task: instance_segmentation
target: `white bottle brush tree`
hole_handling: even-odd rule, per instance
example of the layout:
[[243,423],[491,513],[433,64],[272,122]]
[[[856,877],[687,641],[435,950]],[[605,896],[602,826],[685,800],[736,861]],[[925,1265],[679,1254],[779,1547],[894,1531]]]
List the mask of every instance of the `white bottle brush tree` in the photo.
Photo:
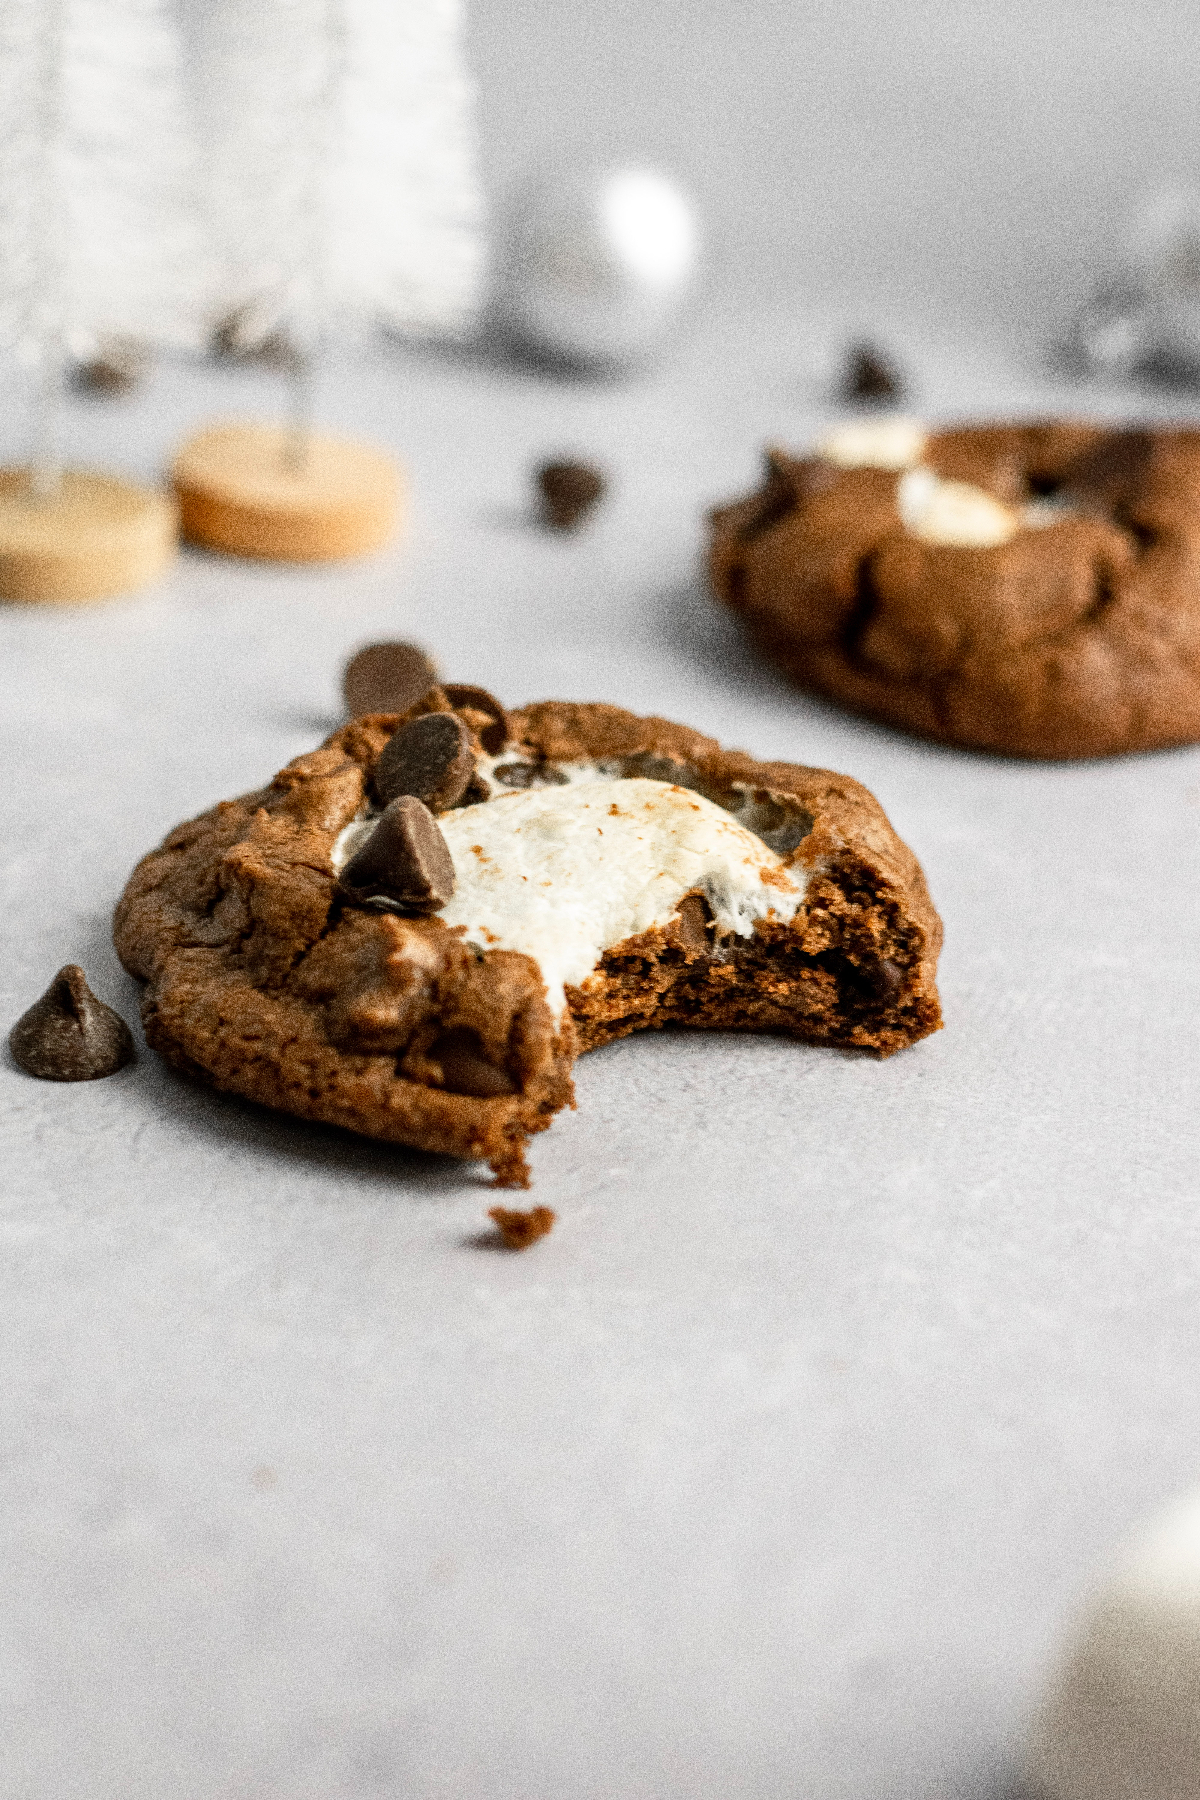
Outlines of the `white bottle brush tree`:
[[187,136],[181,106],[176,34],[162,0],[2,0],[0,7],[0,350],[28,370],[27,458],[20,468],[0,473],[0,597],[21,599],[84,599],[149,580],[170,555],[174,537],[172,509],[160,497],[119,481],[64,472],[61,453],[63,365],[111,336],[178,344],[195,338],[197,323],[196,247],[186,202]]
[[[267,337],[287,347],[293,390],[288,424],[196,439],[182,451],[175,470],[187,534],[254,555],[319,558],[372,547],[390,534],[395,512],[396,469],[368,447],[320,437],[312,430],[312,368],[331,334],[382,324],[406,333],[460,331],[475,307],[482,264],[481,204],[475,170],[471,93],[460,51],[461,15],[457,0],[190,0],[185,15],[198,143],[198,175],[214,320],[234,320],[247,348]],[[265,463],[291,480],[266,480]]]

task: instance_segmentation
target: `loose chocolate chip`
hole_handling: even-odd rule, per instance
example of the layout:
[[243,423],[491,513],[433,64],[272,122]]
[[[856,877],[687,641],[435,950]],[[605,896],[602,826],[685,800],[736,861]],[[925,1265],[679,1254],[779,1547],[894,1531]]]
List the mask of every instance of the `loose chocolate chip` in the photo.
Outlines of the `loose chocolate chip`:
[[477,1033],[469,1028],[457,1027],[444,1032],[434,1043],[428,1054],[430,1060],[441,1066],[443,1086],[450,1091],[478,1098],[492,1098],[517,1092],[519,1087],[506,1070],[492,1062],[484,1055],[481,1041]]
[[517,1251],[526,1249],[550,1232],[556,1220],[556,1213],[550,1208],[540,1206],[527,1210],[492,1207],[488,1215],[495,1224],[506,1249]]
[[592,466],[572,461],[548,462],[538,469],[536,478],[541,497],[543,518],[554,529],[569,531],[575,529],[603,496],[606,485],[604,476]]
[[93,994],[79,965],[67,964],[58,973],[44,994],[23,1014],[10,1031],[8,1042],[14,1059],[27,1073],[46,1080],[79,1081],[106,1077],[134,1059],[132,1034],[122,1018]]
[[374,770],[374,789],[384,805],[404,795],[414,796],[435,813],[451,808],[463,797],[475,771],[475,759],[468,730],[453,712],[422,714],[397,730],[379,757]]
[[460,711],[478,713],[487,721],[478,728],[478,735],[484,751],[493,756],[502,751],[508,739],[509,731],[507,715],[501,703],[485,689],[468,684],[443,684],[443,691],[451,706]]
[[680,903],[678,918],[678,937],[686,950],[701,952],[709,950],[712,946],[707,928],[713,917],[702,895],[689,893]]
[[418,645],[400,641],[386,641],[365,646],[347,663],[343,676],[343,691],[347,710],[352,718],[371,713],[403,712],[420,700],[437,682],[437,670],[431,659]]
[[564,771],[549,763],[536,763],[512,762],[496,766],[493,771],[494,779],[503,786],[513,789],[526,789],[569,784],[569,778]]
[[69,384],[78,393],[97,397],[118,396],[132,392],[144,378],[149,367],[149,355],[144,347],[135,343],[113,342],[102,346],[94,357],[73,364],[69,372]]
[[904,391],[904,382],[897,368],[885,354],[873,345],[864,343],[856,346],[851,351],[842,387],[842,397],[849,399],[885,401],[899,399]]
[[456,885],[452,856],[434,817],[420,800],[407,794],[389,803],[367,842],[342,871],[339,884],[352,900],[389,899],[408,911],[419,913],[436,911],[451,899]]

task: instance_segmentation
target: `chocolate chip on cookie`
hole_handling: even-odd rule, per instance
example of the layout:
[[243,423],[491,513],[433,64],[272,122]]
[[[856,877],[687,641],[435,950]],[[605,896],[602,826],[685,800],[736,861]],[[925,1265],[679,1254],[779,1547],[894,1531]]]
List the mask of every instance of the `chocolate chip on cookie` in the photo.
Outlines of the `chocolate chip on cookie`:
[[507,1071],[485,1055],[479,1034],[470,1028],[456,1027],[445,1033],[434,1042],[428,1053],[430,1060],[440,1066],[443,1086],[449,1091],[478,1098],[488,1098],[518,1092],[518,1085]]
[[543,464],[537,472],[537,483],[541,498],[543,518],[554,529],[568,531],[575,529],[603,496],[606,485],[604,476],[591,465],[573,461],[560,461]]
[[28,1073],[44,1080],[81,1081],[107,1077],[134,1059],[133,1037],[123,1019],[93,994],[79,965],[69,964],[62,967],[44,994],[24,1013],[9,1032],[9,1045],[15,1061]]
[[903,396],[905,384],[897,368],[885,354],[872,344],[862,342],[851,350],[841,389],[842,398],[853,400],[886,401],[897,400]]
[[515,790],[523,790],[538,787],[567,785],[570,779],[565,772],[550,763],[524,762],[515,761],[494,766],[492,773],[495,781],[503,787]]
[[516,1251],[524,1250],[549,1233],[555,1223],[556,1213],[551,1209],[541,1205],[527,1210],[498,1207],[490,1208],[488,1216],[493,1220],[505,1248]]
[[484,751],[491,755],[497,754],[504,749],[509,737],[509,728],[506,710],[494,696],[483,688],[468,684],[443,684],[443,691],[451,706],[459,712],[479,715],[478,720],[468,717],[468,722],[476,732]]
[[376,763],[374,778],[375,790],[384,805],[405,795],[417,797],[435,814],[455,806],[467,790],[475,770],[475,758],[468,729],[454,713],[434,712],[418,716],[397,730]]
[[339,884],[353,900],[387,899],[413,913],[435,912],[449,901],[456,887],[453,859],[435,819],[420,799],[405,794],[386,807],[369,839],[342,871]]
[[384,641],[367,645],[356,653],[347,664],[343,676],[343,692],[348,713],[352,718],[372,713],[404,712],[419,701],[438,681],[437,669],[430,657],[417,645],[402,641]]

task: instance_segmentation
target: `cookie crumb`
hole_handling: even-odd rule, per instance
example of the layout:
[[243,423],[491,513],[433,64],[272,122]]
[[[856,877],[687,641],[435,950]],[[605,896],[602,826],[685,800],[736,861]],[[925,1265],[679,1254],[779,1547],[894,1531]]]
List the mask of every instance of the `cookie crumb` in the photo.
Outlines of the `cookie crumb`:
[[524,1250],[549,1233],[555,1223],[556,1213],[546,1206],[537,1206],[529,1210],[509,1209],[497,1206],[489,1209],[489,1213],[506,1248],[515,1251]]
[[878,347],[869,343],[861,343],[851,348],[841,390],[842,397],[849,400],[892,401],[900,399],[905,392],[905,383],[896,366]]
[[605,477],[592,465],[571,461],[545,463],[538,469],[536,478],[541,498],[543,521],[556,530],[568,531],[575,530],[603,496],[606,486]]

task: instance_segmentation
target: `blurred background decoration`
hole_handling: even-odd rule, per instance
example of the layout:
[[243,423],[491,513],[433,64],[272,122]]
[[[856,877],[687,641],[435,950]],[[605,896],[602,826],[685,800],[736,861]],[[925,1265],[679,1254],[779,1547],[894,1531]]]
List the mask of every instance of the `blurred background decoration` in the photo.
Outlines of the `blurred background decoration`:
[[327,327],[384,323],[401,332],[461,331],[477,307],[483,260],[483,213],[476,167],[472,90],[461,52],[461,7],[447,0],[183,0],[185,58],[196,133],[196,180],[206,253],[210,310],[215,324],[248,349],[278,333],[307,346]]
[[1200,190],[1170,187],[1145,197],[1134,210],[1123,253],[1110,269],[1101,272],[1096,289],[1075,316],[1066,347],[1071,361],[1084,373],[1121,376],[1144,373],[1162,380],[1194,384],[1200,381]]
[[518,186],[503,212],[495,247],[494,324],[514,345],[543,358],[581,367],[623,369],[646,358],[666,340],[691,294],[700,246],[700,225],[695,205],[670,178],[649,168],[629,166],[559,168],[554,165]]
[[1193,1490],[1138,1527],[1096,1573],[1091,1592],[1053,1668],[1032,1728],[1026,1770],[1030,1800],[1189,1800],[1200,1788],[1200,1494]]
[[380,548],[397,528],[402,480],[390,457],[354,440],[319,436],[314,429],[314,370],[322,348],[333,333],[385,325],[402,334],[461,333],[477,308],[483,244],[472,126],[472,95],[460,54],[460,12],[452,0],[195,0],[185,8],[185,51],[196,136],[196,179],[215,352],[232,358],[259,356],[275,362],[288,377],[291,415],[282,423],[251,421],[206,428],[183,444],[172,465],[185,536],[216,549],[272,560],[325,561]]
[[1200,174],[1195,125],[1200,10],[1179,0],[1013,1],[1000,9],[982,0],[760,0],[733,9],[722,0],[590,0],[584,5],[551,7],[542,0],[470,0],[466,53],[479,85],[481,164],[490,203],[499,206],[532,166],[556,166],[566,157],[599,166],[634,162],[668,170],[701,205],[711,244],[705,303],[726,316],[808,315],[874,335],[895,321],[929,340],[987,341],[1037,357],[1058,340],[1121,248],[1120,226],[1142,193]]
[[153,580],[175,551],[175,510],[163,496],[112,476],[64,469],[60,438],[65,374],[69,360],[90,356],[109,336],[187,343],[198,247],[187,202],[187,136],[180,106],[178,47],[165,0],[5,0],[0,10],[0,341],[30,375],[23,411],[21,464],[0,472],[0,597],[17,600],[87,601]]

